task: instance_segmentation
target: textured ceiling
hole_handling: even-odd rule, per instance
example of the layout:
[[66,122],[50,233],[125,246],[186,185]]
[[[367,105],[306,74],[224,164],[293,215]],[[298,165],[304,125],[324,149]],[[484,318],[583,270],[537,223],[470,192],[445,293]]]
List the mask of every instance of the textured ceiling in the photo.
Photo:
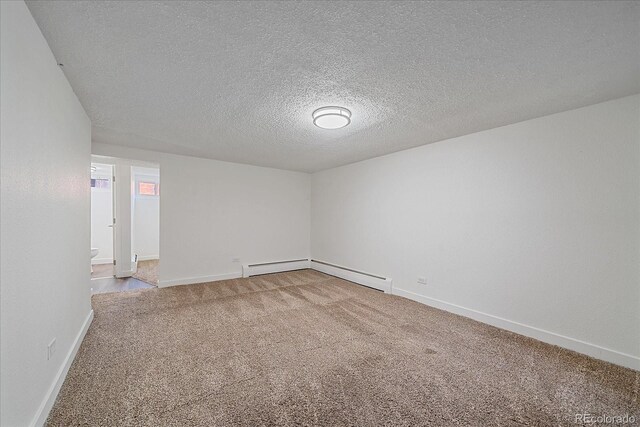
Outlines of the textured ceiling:
[[[28,5],[92,121],[95,141],[251,164],[304,171],[316,171],[412,147],[640,92],[640,2],[142,2],[28,2]],[[341,105],[353,111],[352,125],[339,130],[322,130],[312,125],[311,112],[324,105]]]

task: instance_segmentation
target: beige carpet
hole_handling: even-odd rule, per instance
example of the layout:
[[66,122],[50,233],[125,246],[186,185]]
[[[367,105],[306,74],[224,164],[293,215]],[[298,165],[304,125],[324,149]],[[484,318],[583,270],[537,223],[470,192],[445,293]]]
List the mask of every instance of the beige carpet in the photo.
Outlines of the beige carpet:
[[146,282],[155,286],[159,285],[158,284],[158,268],[159,260],[148,260],[144,261],[138,261],[137,270],[133,277],[139,280]]
[[92,296],[95,317],[47,421],[49,426],[170,426],[341,425],[376,426],[381,425],[574,426],[575,413],[618,415],[640,413],[640,373],[595,360],[401,298],[385,294],[310,270],[204,284]]

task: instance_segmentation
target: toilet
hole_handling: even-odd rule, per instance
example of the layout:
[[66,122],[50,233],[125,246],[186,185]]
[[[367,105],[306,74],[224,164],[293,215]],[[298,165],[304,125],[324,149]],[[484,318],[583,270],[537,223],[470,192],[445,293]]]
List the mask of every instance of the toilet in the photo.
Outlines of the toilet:
[[[97,257],[98,251],[99,253],[99,248],[91,248],[91,259],[93,259],[96,255]],[[91,273],[93,273],[93,269],[91,264]]]

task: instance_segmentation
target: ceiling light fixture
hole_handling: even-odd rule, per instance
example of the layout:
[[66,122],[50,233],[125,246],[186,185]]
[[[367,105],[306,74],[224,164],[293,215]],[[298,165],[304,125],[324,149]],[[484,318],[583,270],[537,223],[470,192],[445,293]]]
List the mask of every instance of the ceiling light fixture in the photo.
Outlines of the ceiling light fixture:
[[313,123],[317,126],[323,129],[338,129],[349,125],[351,121],[351,111],[343,107],[327,106],[328,107],[323,107],[316,110],[312,113]]

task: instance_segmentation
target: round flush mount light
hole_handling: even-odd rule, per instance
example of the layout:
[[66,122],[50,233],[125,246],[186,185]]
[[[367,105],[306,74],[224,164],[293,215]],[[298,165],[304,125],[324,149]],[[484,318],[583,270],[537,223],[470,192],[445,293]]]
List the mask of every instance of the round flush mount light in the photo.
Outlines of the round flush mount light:
[[313,123],[317,126],[323,129],[338,129],[349,125],[351,121],[351,111],[343,107],[331,106],[323,107],[316,110],[312,113]]

